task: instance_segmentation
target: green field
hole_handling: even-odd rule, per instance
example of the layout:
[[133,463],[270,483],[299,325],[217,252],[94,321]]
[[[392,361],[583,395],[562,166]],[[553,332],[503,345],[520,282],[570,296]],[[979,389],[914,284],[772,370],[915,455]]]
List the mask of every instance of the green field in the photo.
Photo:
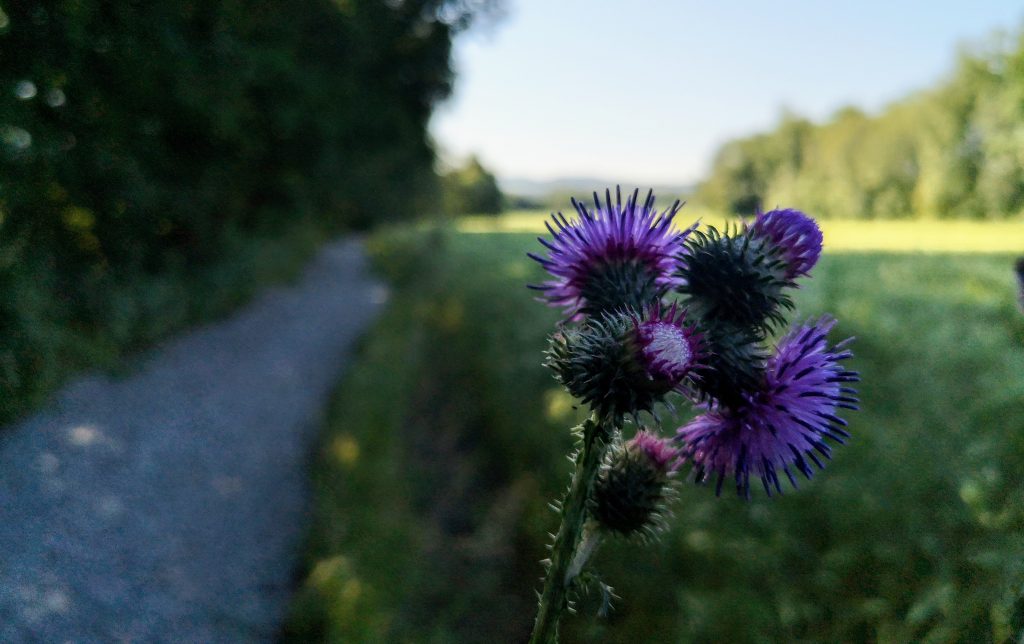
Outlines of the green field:
[[[852,439],[825,471],[780,499],[715,497],[712,490],[684,483],[670,532],[658,545],[611,544],[598,553],[596,567],[622,598],[608,619],[594,617],[598,601],[585,599],[563,626],[565,642],[773,641],[1001,642],[1024,627],[1024,615],[1013,607],[1024,582],[1024,318],[1016,308],[1011,255],[1004,252],[839,252],[826,224],[826,254],[798,296],[798,320],[830,311],[841,320],[833,339],[855,334],[853,367],[861,372],[862,411],[850,414]],[[545,507],[568,483],[569,428],[580,413],[540,364],[546,336],[560,316],[533,300],[523,284],[543,278],[524,253],[537,247],[532,234],[484,232],[465,219],[453,230],[398,228],[379,234],[369,243],[377,266],[393,283],[392,303],[361,349],[361,357],[335,394],[314,468],[315,514],[302,583],[285,635],[292,640],[431,642],[524,641],[531,626],[547,532],[556,529],[556,516]],[[909,249],[924,236],[870,223],[849,238],[888,235],[883,247]],[[1006,239],[1015,229],[993,237],[990,250],[1009,250]],[[514,219],[490,220],[493,229],[515,229]]]
[[[825,237],[825,252],[902,252],[976,254],[1010,253],[1015,254],[1024,253],[1024,221],[1014,220],[991,221],[975,220],[873,220],[831,219],[820,221]],[[457,231],[467,233],[546,233],[545,222],[550,216],[544,211],[516,211],[500,217],[482,216],[462,217],[456,224]],[[696,218],[719,227],[727,220],[717,213],[685,206],[683,222]]]

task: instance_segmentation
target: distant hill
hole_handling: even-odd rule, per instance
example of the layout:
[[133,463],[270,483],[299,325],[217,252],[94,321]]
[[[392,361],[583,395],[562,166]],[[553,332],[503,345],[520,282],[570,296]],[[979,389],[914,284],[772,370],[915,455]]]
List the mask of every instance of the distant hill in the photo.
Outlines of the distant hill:
[[536,180],[521,178],[499,178],[499,184],[503,193],[512,198],[518,198],[526,202],[534,202],[539,207],[555,202],[566,201],[568,196],[576,196],[580,198],[588,198],[593,191],[603,192],[605,188],[614,189],[617,184],[621,186],[624,192],[638,188],[643,193],[652,188],[660,204],[670,199],[687,197],[697,188],[694,184],[659,184],[653,185],[640,182],[625,182],[593,177],[563,177],[548,180]]

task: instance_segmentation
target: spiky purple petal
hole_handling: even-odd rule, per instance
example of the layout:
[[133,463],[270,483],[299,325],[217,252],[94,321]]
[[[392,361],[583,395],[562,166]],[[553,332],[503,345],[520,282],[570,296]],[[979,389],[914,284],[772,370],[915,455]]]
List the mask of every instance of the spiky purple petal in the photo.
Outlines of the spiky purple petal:
[[658,302],[648,308],[643,320],[634,317],[641,356],[648,373],[657,380],[679,383],[697,366],[704,354],[703,334],[699,332],[694,324],[686,322],[686,310],[677,310],[675,303],[670,307],[664,307]]
[[780,341],[775,355],[767,361],[765,380],[760,391],[747,395],[745,404],[735,409],[708,407],[706,412],[678,430],[677,439],[685,442],[684,457],[693,463],[699,482],[717,475],[717,492],[726,476],[734,477],[738,494],[749,496],[750,474],[760,478],[767,493],[782,492],[780,476],[784,474],[795,488],[796,482],[792,469],[810,479],[813,474],[810,463],[823,468],[819,455],[829,459],[832,451],[825,438],[840,443],[849,436],[844,429],[846,422],[835,414],[839,408],[856,409],[855,391],[845,384],[858,380],[858,375],[842,367],[840,362],[852,355],[845,347],[849,339],[829,349],[826,338],[835,321],[824,316],[815,323],[798,326]]
[[[595,193],[593,210],[573,199],[578,218],[571,221],[559,212],[546,225],[553,239],[537,238],[549,251],[546,257],[528,254],[555,278],[531,287],[542,292],[541,298],[553,306],[562,307],[570,318],[579,319],[586,315],[615,310],[624,306],[636,306],[636,302],[629,301],[635,292],[642,306],[658,298],[679,282],[673,275],[676,256],[684,252],[683,242],[693,228],[680,231],[672,223],[682,204],[677,201],[659,214],[656,210],[653,192],[649,192],[642,205],[638,201],[638,191],[634,191],[623,205],[621,191],[617,188],[615,202],[607,189],[603,204]],[[617,282],[626,281],[619,289]]]
[[1015,266],[1015,271],[1018,282],[1018,304],[1021,310],[1024,311],[1024,257],[1022,257],[1017,259]]

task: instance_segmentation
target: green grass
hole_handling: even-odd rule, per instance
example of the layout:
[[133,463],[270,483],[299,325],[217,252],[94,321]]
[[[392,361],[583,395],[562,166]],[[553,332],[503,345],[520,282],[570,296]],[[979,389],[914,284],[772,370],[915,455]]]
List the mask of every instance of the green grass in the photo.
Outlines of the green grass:
[[[585,599],[564,625],[564,641],[596,642],[755,641],[1002,641],[1022,625],[1012,609],[1024,577],[1024,318],[1015,307],[1010,254],[828,253],[798,296],[798,320],[830,311],[841,320],[832,339],[855,335],[853,367],[862,372],[862,411],[850,415],[853,440],[815,480],[781,498],[746,501],[683,484],[671,530],[657,546],[611,543],[597,555],[597,569],[623,598],[608,620],[593,616],[598,602]],[[581,415],[540,365],[546,337],[559,315],[533,300],[522,284],[542,278],[524,253],[537,245],[532,235],[398,229],[377,236],[370,245],[378,266],[394,285],[393,301],[335,396],[314,468],[315,516],[305,563],[306,572],[285,635],[294,640],[437,642],[523,641],[530,630],[544,549],[557,517],[545,507],[568,483],[569,428]]]

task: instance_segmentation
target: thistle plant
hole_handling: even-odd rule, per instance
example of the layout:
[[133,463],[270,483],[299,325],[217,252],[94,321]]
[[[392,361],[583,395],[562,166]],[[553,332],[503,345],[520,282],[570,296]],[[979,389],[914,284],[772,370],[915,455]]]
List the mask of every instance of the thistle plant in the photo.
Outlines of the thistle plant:
[[[568,392],[591,410],[588,419],[573,431],[577,440],[571,484],[556,509],[562,519],[551,547],[531,643],[557,642],[561,614],[573,608],[574,597],[597,579],[590,563],[602,540],[615,537],[650,542],[666,527],[678,472],[686,465],[697,484],[712,482],[718,495],[726,479],[731,477],[740,496],[749,499],[751,474],[760,479],[767,496],[782,492],[781,475],[797,488],[797,473],[809,479],[831,454],[830,442],[841,444],[849,435],[837,411],[857,408],[856,392],[849,386],[858,376],[840,364],[851,356],[848,339],[830,347],[827,337],[836,320],[826,316],[791,328],[771,349],[768,342],[785,328],[797,279],[808,276],[822,251],[822,233],[812,218],[792,208],[757,214],[751,223],[723,230],[676,226],[680,202],[658,212],[652,192],[640,203],[637,190],[625,199],[617,188],[614,200],[609,189],[602,200],[595,192],[592,207],[573,200],[575,218],[556,213],[547,227],[552,238],[538,238],[547,255],[530,254],[552,277],[542,284],[531,286],[547,304],[561,308],[567,316],[550,337],[545,363]],[[668,439],[644,423],[672,410],[681,399],[702,412]],[[602,583],[605,598],[611,598],[610,587]]]

